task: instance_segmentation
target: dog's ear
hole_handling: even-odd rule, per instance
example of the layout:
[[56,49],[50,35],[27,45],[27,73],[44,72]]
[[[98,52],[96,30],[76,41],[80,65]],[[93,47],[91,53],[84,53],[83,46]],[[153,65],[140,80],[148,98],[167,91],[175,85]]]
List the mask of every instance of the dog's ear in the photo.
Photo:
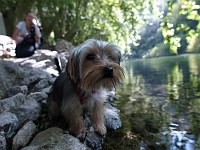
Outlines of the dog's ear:
[[121,60],[121,48],[120,47],[115,45],[114,48],[115,46],[116,53],[118,57],[118,64],[120,64]]
[[119,51],[118,58],[118,64],[120,64],[121,60],[121,53]]
[[69,75],[74,82],[78,82],[79,78],[79,64],[78,66],[79,62],[78,60],[80,60],[76,57],[79,57],[73,53],[68,60],[68,62],[66,66],[66,73],[67,71]]

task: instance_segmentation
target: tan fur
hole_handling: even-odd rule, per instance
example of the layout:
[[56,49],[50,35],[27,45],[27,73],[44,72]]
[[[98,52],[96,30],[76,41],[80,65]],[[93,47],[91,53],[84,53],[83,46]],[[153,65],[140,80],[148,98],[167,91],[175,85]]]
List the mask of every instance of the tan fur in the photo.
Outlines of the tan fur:
[[[91,39],[78,46],[74,48],[70,56],[68,63],[66,67],[66,71],[61,74],[56,80],[54,84],[51,92],[48,97],[47,104],[49,117],[53,120],[59,119],[60,115],[64,117],[69,126],[69,131],[74,134],[78,137],[85,137],[86,131],[83,121],[82,115],[83,111],[83,107],[88,108],[91,114],[91,118],[92,124],[95,130],[96,131],[103,135],[106,134],[106,128],[104,124],[103,107],[108,95],[108,91],[112,89],[122,82],[124,75],[123,69],[119,65],[121,56],[119,47],[111,43],[92,39]],[[83,102],[80,101],[84,98]]]

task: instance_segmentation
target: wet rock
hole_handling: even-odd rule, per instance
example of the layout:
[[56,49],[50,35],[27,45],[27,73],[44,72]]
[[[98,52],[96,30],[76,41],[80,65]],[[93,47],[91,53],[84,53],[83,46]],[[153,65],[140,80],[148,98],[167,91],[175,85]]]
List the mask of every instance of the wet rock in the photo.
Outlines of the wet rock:
[[103,137],[104,136],[102,136],[97,133],[93,131],[94,132],[89,132],[86,137],[85,142],[86,140],[86,145],[87,145],[91,148],[97,150],[101,150],[102,149]]
[[0,101],[0,113],[4,111],[10,111],[15,108],[18,107],[24,103],[26,99],[24,94],[22,93],[18,93],[18,94],[9,98],[8,98],[1,100]]
[[11,138],[16,132],[16,131],[19,126],[19,121],[15,114],[8,112],[4,112],[0,114],[0,133],[3,133],[6,138]]
[[14,137],[13,140],[12,150],[16,150],[20,148],[21,147],[22,147],[26,146],[33,136],[33,134],[35,134],[37,130],[36,125],[31,121],[27,122],[17,133]]
[[[109,103],[105,103],[104,114],[105,120],[105,124],[107,128],[107,130],[115,130],[121,127],[122,122],[121,121],[119,114],[119,110],[115,107],[111,104],[113,103],[107,102]],[[86,146],[87,144],[91,149],[100,150],[102,149],[102,146],[105,136],[103,136],[94,131],[93,127],[91,125],[91,119],[90,121],[89,117],[87,113],[86,114],[84,121],[85,126],[88,128],[87,135],[85,139]]]
[[50,149],[55,150],[63,150],[61,149],[70,150],[85,150],[89,149],[88,147],[83,144],[76,138],[68,134],[64,133],[65,132],[61,129],[56,127],[51,127],[53,128],[50,128],[37,134],[35,137],[31,142],[29,146],[39,146],[39,149],[42,150],[46,150]]
[[0,135],[0,149],[2,150],[6,150],[6,141],[5,137],[1,132]]
[[121,127],[122,123],[121,119],[119,115],[119,110],[115,107],[110,104],[112,103],[106,103],[105,106],[104,110],[105,122],[106,127],[109,129],[115,130]]

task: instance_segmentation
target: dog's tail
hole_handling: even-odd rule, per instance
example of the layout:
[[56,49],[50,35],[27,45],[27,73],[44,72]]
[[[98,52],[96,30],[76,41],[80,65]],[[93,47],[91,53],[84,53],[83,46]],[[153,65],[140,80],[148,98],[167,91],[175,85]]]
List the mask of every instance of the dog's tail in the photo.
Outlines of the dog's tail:
[[61,64],[60,57],[58,56],[54,58],[54,61],[56,66],[59,73],[60,75],[62,72],[62,65]]

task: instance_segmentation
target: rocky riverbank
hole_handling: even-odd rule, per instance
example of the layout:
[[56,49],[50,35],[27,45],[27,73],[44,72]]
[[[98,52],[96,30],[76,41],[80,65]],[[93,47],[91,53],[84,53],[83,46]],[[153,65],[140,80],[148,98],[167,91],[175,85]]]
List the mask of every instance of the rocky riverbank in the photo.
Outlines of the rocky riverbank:
[[[69,134],[67,130],[57,127],[52,127],[50,121],[48,120],[46,108],[46,102],[50,88],[58,74],[54,61],[54,58],[58,56],[58,54],[61,59],[63,69],[67,61],[68,53],[48,50],[38,50],[34,55],[28,58],[19,59],[13,58],[0,60],[0,135],[0,149],[3,150],[51,150],[64,150],[97,149],[101,149],[104,137],[94,132],[92,126],[91,128],[89,117],[85,115],[85,123],[88,128],[88,134],[83,142]],[[107,130],[115,130],[121,126],[121,120],[119,116],[119,110],[114,107],[111,101],[109,101],[105,104],[105,118]],[[111,91],[109,100],[112,100],[114,96]]]

